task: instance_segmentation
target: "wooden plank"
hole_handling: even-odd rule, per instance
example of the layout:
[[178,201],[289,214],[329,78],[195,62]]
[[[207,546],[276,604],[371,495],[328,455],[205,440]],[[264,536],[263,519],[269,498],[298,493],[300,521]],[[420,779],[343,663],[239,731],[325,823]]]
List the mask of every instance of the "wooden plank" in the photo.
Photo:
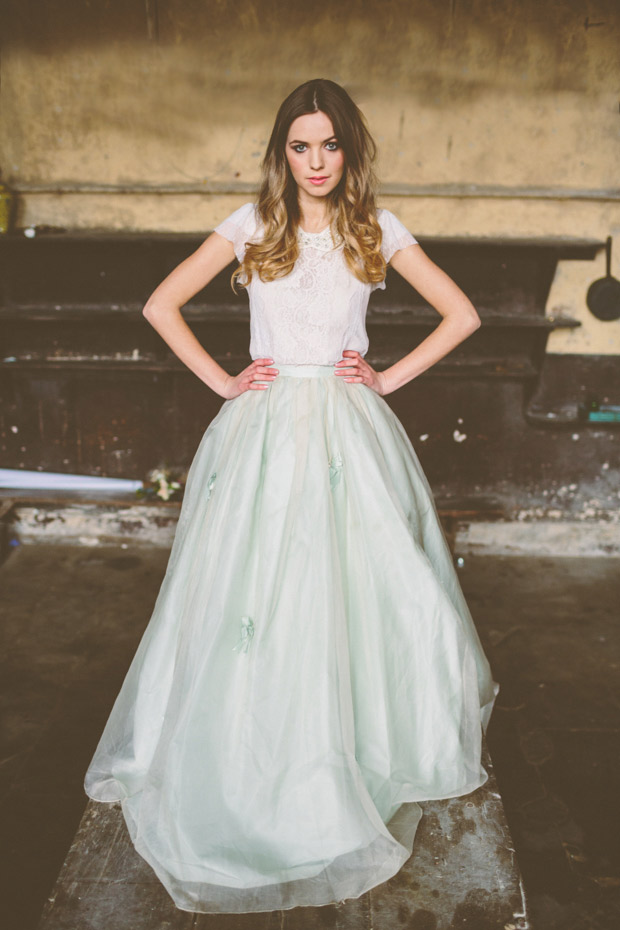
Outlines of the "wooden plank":
[[207,930],[360,930],[408,930],[414,926],[445,930],[458,926],[471,926],[478,930],[499,930],[507,925],[524,930],[528,927],[520,877],[510,833],[486,748],[483,760],[490,777],[483,787],[464,797],[422,804],[424,813],[417,835],[413,854],[397,875],[358,898],[339,904],[316,907],[298,907],[278,912],[231,915],[215,914],[195,914],[178,909],[150,867],[134,849],[124,822],[120,803],[106,804],[89,801],[59,876],[42,914],[38,930]]
[[16,502],[17,498],[13,496],[12,497],[0,501],[0,522],[9,514]]
[[371,891],[374,930],[408,930],[419,927],[435,930],[452,930],[457,927],[470,927],[474,930],[502,930],[507,926],[522,930],[529,926],[523,889],[513,844],[488,752],[485,747],[483,762],[491,777],[481,789],[465,797],[423,803],[424,814],[417,832],[413,855],[393,879]]
[[[13,304],[7,307],[0,307],[0,320],[7,322],[65,322],[91,324],[95,319],[98,325],[106,322],[114,324],[130,321],[139,323],[144,320],[142,304],[126,303],[115,304],[103,303],[69,303],[55,304],[43,302],[36,304]],[[440,321],[440,315],[429,306],[392,301],[379,307],[369,306],[366,318],[367,325],[426,326],[436,326]],[[582,325],[581,321],[562,313],[554,316],[537,313],[517,313],[499,308],[481,308],[480,315],[484,326],[530,328],[537,329],[576,328]],[[247,299],[241,298],[237,301],[187,304],[182,308],[184,318],[190,322],[223,323],[237,323],[246,327],[251,319]]]

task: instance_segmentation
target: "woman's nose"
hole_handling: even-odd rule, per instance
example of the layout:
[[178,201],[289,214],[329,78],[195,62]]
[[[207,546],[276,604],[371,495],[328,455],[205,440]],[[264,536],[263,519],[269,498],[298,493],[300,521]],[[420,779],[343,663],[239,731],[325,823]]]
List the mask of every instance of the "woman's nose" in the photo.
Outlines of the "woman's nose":
[[324,162],[321,151],[311,152],[311,157],[310,162],[311,170],[320,170],[323,166]]

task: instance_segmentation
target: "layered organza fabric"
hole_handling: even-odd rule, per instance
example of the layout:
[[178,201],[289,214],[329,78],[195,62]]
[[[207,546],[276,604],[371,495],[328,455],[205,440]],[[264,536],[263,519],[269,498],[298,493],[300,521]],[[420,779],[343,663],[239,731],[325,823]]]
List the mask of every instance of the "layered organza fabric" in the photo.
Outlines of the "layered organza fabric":
[[363,383],[343,381],[331,366],[283,364],[276,358],[280,373],[265,391],[248,391],[224,403],[204,434],[190,468],[176,535],[155,607],[86,774],[85,791],[95,801],[120,801],[132,841],[181,909],[198,912],[248,912],[327,904],[357,897],[395,874],[411,854],[422,801],[468,794],[487,780],[481,764],[481,740],[497,691],[458,580],[429,486],[406,431],[385,400]]

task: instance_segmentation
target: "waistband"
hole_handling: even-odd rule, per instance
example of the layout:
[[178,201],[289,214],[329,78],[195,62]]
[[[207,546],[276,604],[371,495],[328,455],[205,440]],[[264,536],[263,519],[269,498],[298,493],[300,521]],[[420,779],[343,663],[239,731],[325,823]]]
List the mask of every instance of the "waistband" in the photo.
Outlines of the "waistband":
[[[336,377],[334,373],[336,369],[334,365],[280,364],[275,361],[270,367],[276,368],[279,373],[277,377],[283,376],[306,377],[327,377],[331,376]],[[351,366],[339,366],[339,368],[346,369],[353,367]]]

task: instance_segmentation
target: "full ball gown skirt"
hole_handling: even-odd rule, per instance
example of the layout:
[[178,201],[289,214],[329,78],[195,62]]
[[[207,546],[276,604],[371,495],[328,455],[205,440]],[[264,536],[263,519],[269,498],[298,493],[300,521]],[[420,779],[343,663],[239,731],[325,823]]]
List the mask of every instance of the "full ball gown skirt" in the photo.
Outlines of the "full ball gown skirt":
[[468,794],[488,779],[481,762],[481,741],[497,692],[459,582],[428,482],[403,426],[384,399],[362,382],[344,382],[331,365],[277,365],[280,373],[265,391],[251,390],[225,401],[203,435],[189,471],[179,520],[165,575],[153,611],[84,779],[86,793],[96,801],[120,801],[131,839],[180,909],[195,912],[252,912],[325,904],[355,898],[394,875],[411,854],[422,801]]

